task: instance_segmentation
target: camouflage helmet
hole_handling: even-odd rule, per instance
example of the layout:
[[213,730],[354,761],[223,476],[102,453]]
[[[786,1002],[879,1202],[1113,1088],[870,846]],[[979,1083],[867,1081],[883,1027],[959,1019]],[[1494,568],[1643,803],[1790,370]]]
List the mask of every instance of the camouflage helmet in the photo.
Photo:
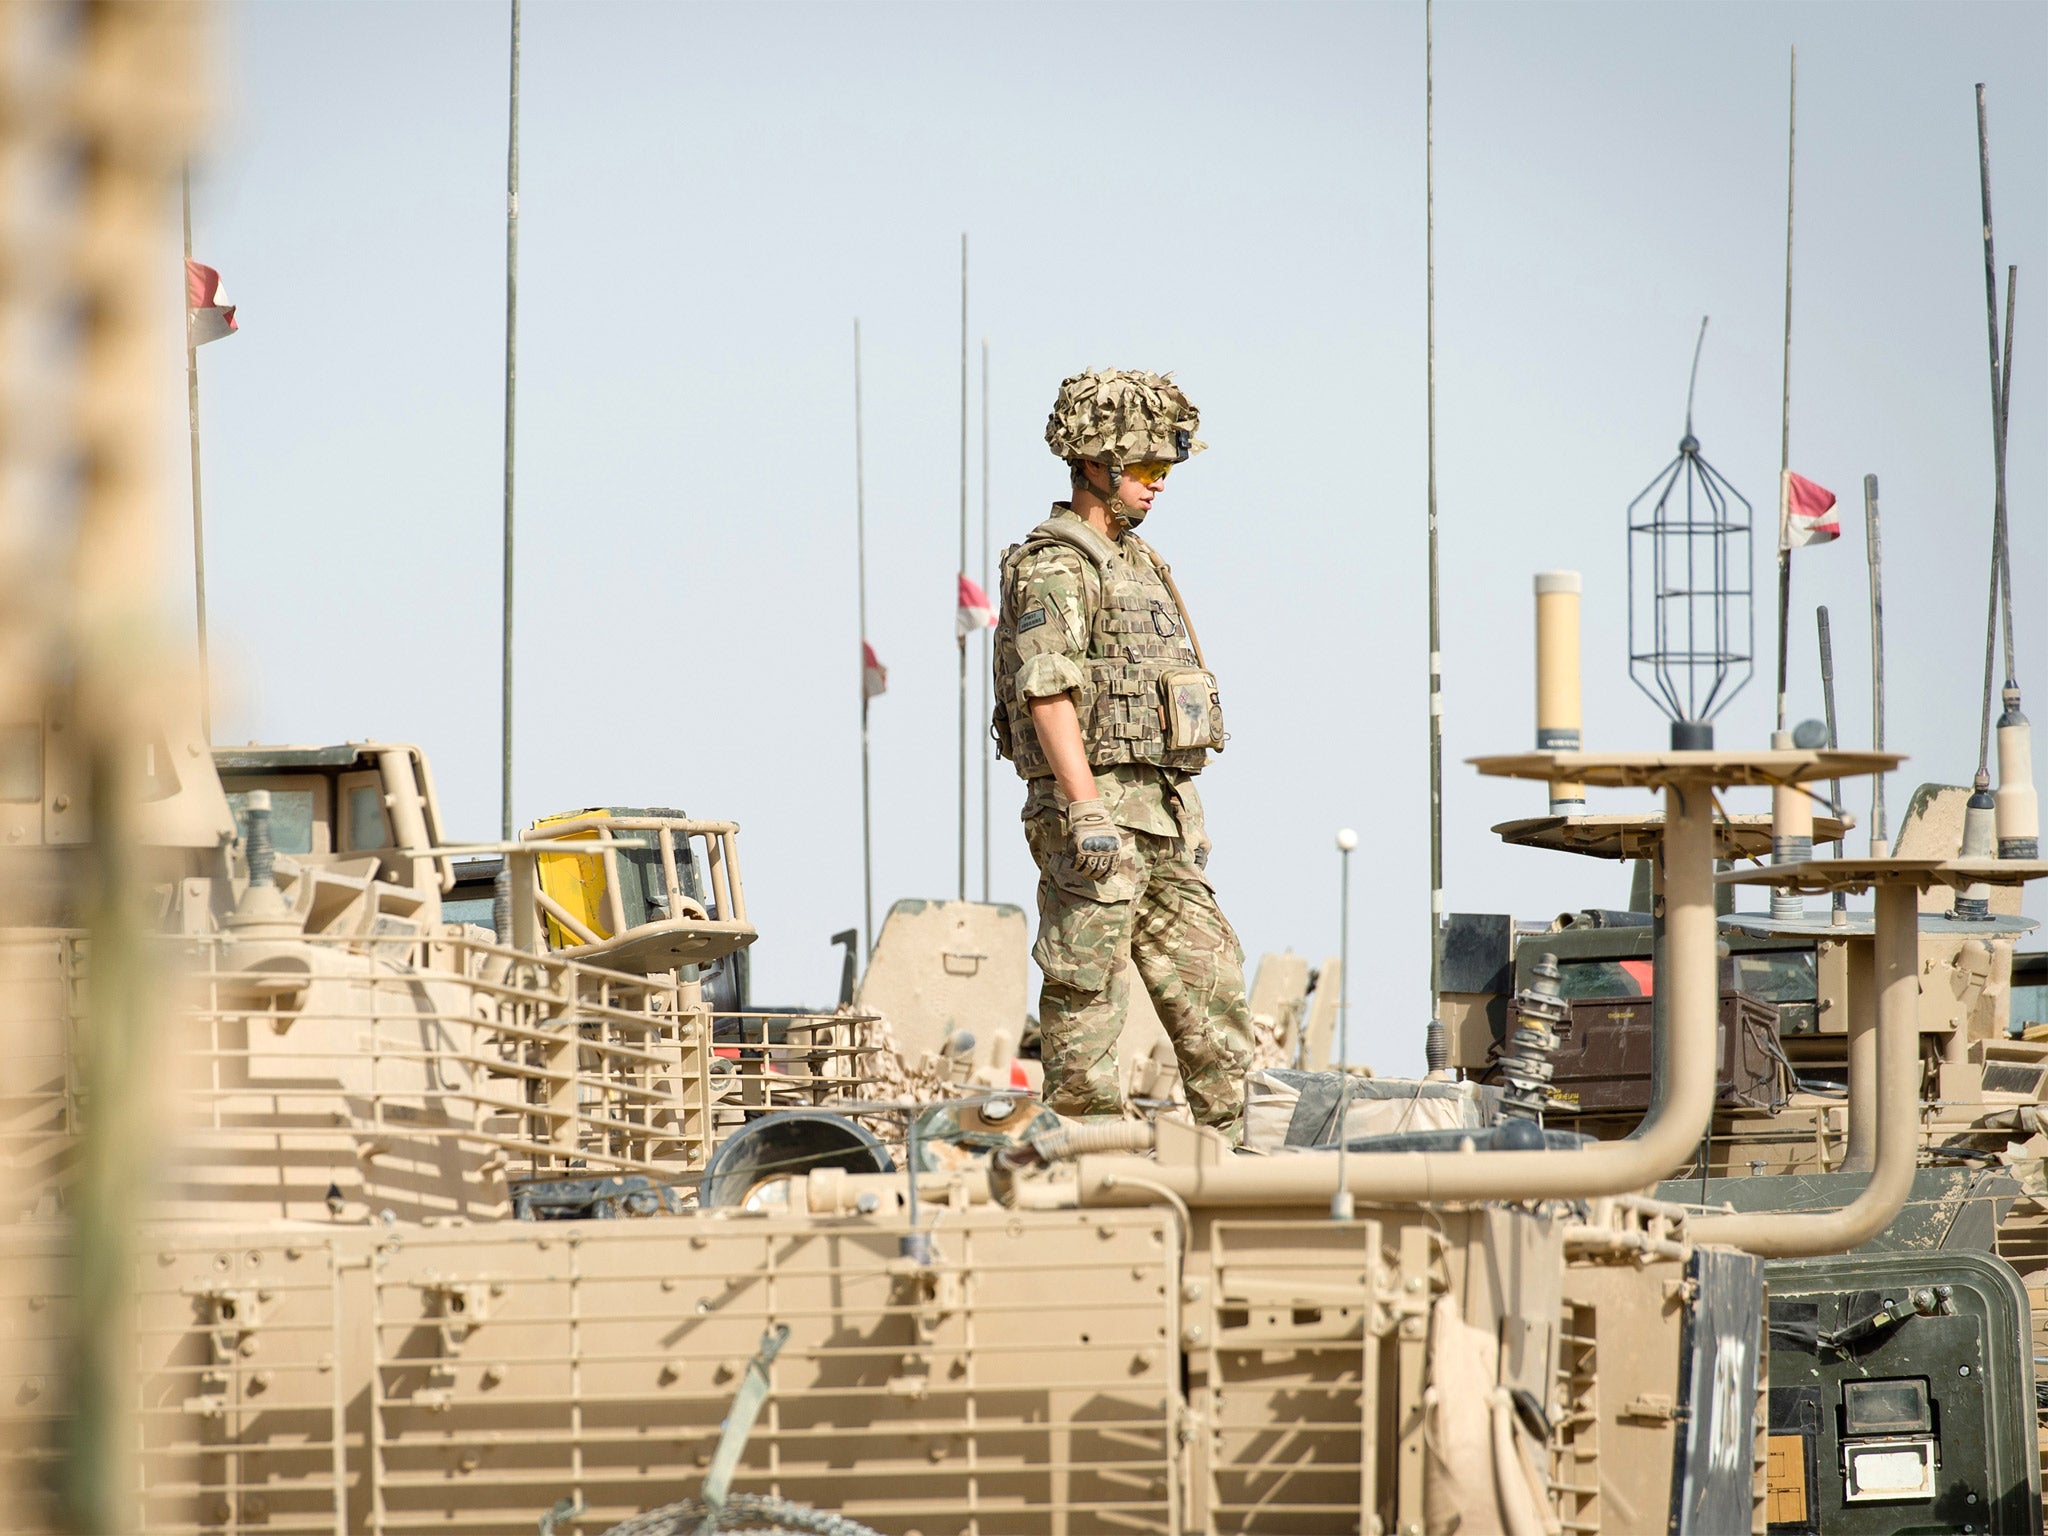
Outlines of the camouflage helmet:
[[1122,369],[1098,369],[1063,379],[1045,432],[1050,451],[1067,462],[1090,461],[1117,469],[1147,461],[1181,462],[1207,446],[1192,436],[1199,426],[1199,413],[1169,375]]

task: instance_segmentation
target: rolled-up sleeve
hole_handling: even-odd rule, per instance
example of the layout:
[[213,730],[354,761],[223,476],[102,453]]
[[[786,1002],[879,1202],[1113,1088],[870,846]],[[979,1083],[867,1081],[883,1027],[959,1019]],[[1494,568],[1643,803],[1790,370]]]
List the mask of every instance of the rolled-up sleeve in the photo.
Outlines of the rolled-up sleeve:
[[1087,643],[1083,559],[1075,550],[1055,549],[1037,553],[1022,566],[1017,577],[1015,642],[1019,660],[1017,684],[1020,697],[1033,699],[1075,692],[1078,702],[1088,686],[1084,667]]
[[1051,652],[1029,657],[1022,662],[1018,676],[1019,694],[1026,699],[1052,697],[1081,689],[1086,681],[1078,664],[1067,655]]

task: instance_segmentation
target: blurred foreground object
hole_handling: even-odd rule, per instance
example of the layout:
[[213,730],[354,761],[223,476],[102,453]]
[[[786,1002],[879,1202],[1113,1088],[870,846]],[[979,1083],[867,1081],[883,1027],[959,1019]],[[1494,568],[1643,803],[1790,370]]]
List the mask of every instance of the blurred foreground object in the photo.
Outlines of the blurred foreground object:
[[[131,1529],[127,1271],[149,1152],[144,1047],[153,1038],[135,858],[135,819],[169,748],[135,728],[153,691],[153,520],[160,403],[153,392],[176,269],[168,265],[170,196],[198,121],[195,69],[200,14],[194,5],[20,4],[0,11],[0,422],[0,729],[5,729],[8,818],[38,827],[11,826],[1,883],[11,890],[62,887],[61,905],[82,915],[96,971],[79,1042],[83,1133],[60,1187],[65,1227],[60,1276],[28,1277],[38,1300],[57,1311],[62,1405],[53,1453],[9,1456],[8,1503],[21,1515],[53,1495],[47,1518],[62,1529],[103,1533]],[[45,1471],[30,1488],[19,1469],[39,1462]],[[91,834],[81,857],[64,861],[57,850],[82,843]],[[61,790],[44,782],[54,770],[74,780]]]

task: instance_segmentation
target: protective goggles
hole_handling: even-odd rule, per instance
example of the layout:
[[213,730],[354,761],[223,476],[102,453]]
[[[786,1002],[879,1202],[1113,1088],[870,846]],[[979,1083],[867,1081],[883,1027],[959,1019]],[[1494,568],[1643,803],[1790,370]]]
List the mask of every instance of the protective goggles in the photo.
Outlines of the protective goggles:
[[1173,466],[1172,461],[1158,460],[1148,460],[1126,465],[1123,472],[1146,486],[1156,486],[1164,482]]

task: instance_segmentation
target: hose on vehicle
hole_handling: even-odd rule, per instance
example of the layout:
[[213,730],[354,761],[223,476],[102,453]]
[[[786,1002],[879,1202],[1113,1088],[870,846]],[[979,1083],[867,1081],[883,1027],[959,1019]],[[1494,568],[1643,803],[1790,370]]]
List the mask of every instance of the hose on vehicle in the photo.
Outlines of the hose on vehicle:
[[604,1536],[711,1536],[714,1532],[721,1536],[881,1536],[871,1527],[842,1515],[773,1496],[736,1493],[729,1496],[714,1523],[705,1527],[706,1507],[700,1499],[685,1499],[632,1517],[610,1528]]
[[1031,1137],[1025,1145],[999,1149],[988,1159],[988,1176],[992,1199],[1006,1208],[1015,1205],[1015,1177],[1023,1169],[1073,1161],[1083,1156],[1108,1153],[1132,1153],[1150,1151],[1157,1143],[1157,1126],[1152,1122],[1113,1121],[1097,1123],[1063,1121],[1057,1128]]

